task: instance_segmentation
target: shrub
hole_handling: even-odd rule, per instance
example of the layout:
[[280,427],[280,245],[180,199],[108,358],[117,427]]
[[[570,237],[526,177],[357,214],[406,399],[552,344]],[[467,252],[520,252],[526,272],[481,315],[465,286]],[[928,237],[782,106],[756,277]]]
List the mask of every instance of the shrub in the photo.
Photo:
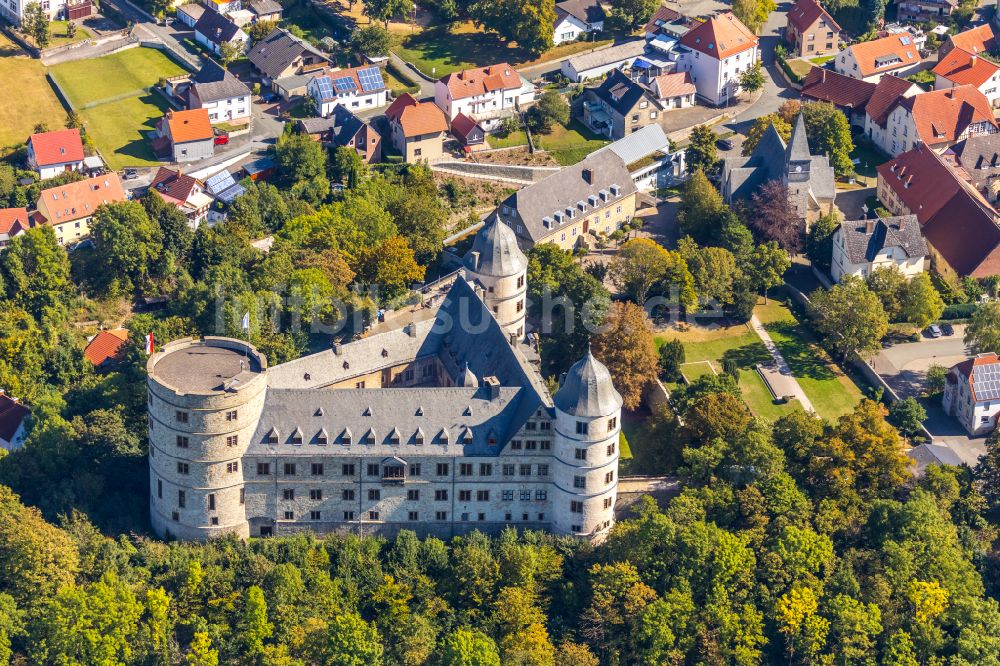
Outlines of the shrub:
[[969,318],[974,314],[978,307],[976,303],[957,303],[955,304],[947,305],[941,315],[941,320],[952,320]]

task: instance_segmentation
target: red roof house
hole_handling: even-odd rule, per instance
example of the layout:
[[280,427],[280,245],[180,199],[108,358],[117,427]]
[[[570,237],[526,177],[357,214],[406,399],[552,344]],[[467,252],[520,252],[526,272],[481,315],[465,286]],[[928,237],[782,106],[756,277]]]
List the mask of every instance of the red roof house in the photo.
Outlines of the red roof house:
[[102,330],[91,339],[84,351],[84,356],[96,367],[102,367],[119,360],[124,356],[126,343],[130,332],[126,329]]
[[48,179],[66,171],[76,171],[82,169],[85,156],[80,131],[76,129],[65,129],[56,131],[32,134],[28,142],[28,162],[32,169],[39,173],[41,179]]
[[0,389],[0,447],[9,450],[19,449],[23,444],[25,436],[25,422],[30,412],[18,399],[8,395],[4,390]]

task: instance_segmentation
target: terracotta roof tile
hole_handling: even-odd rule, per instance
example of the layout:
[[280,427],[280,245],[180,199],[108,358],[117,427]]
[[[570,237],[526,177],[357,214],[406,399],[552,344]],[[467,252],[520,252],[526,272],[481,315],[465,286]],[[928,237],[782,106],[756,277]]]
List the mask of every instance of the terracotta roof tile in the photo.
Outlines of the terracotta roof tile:
[[725,58],[755,47],[758,43],[758,38],[731,12],[724,12],[711,18],[687,32],[680,40],[682,45],[709,55],[717,59]]
[[861,110],[865,108],[877,88],[877,84],[846,76],[824,68],[813,67],[804,80],[801,92],[802,96],[821,101],[830,102],[836,106]]
[[409,92],[397,97],[385,112],[386,118],[392,122],[398,123],[402,127],[404,136],[408,138],[440,132],[446,132],[448,128],[447,120],[442,110],[434,102],[418,102]]
[[213,131],[209,117],[208,110],[203,108],[183,111],[168,110],[164,118],[169,128],[170,135],[174,143],[180,143],[210,139],[213,137]]
[[955,48],[960,48],[968,52],[977,53],[990,50],[995,44],[995,36],[991,24],[988,22],[957,34],[950,37],[950,44]]
[[650,19],[645,26],[644,31],[649,33],[653,33],[657,32],[661,24],[666,23],[672,23],[684,19],[683,14],[665,6],[660,6]]
[[149,188],[171,203],[184,202],[191,196],[192,192],[199,183],[198,180],[179,171],[160,166],[151,182]]
[[[857,62],[859,72],[864,78],[879,73],[892,71],[919,63],[921,59],[920,55],[909,34],[894,34],[882,38],[856,44],[848,47]],[[876,62],[882,59],[886,59],[884,63]]]
[[454,100],[480,95],[497,90],[511,90],[519,88],[522,84],[521,79],[516,70],[507,63],[500,63],[482,68],[469,69],[449,74],[440,79],[448,88]]
[[27,230],[29,227],[28,216],[26,208],[6,208],[0,209],[0,234],[7,234],[12,236],[22,230]]
[[667,99],[673,97],[695,93],[696,89],[689,72],[677,72],[669,74],[663,74],[655,77],[652,88],[656,91],[659,99]]
[[90,217],[101,204],[120,202],[127,200],[119,175],[112,173],[60,186],[49,188],[41,191],[36,206],[43,220],[50,225],[57,225]]
[[34,134],[29,139],[35,158],[36,163],[40,166],[56,165],[62,163],[82,161],[84,157],[84,151],[79,129],[66,129],[57,131]]
[[996,128],[997,124],[988,100],[975,86],[965,85],[950,89],[927,92],[904,99],[899,103],[911,113],[920,139],[927,145],[932,145],[956,141],[971,124],[987,122]]
[[319,73],[313,78],[325,78],[329,80],[331,84],[329,89],[333,93],[333,97],[327,98],[329,100],[336,99],[337,95],[333,81],[344,78],[351,78],[354,83],[354,88],[353,92],[359,95],[369,95],[385,89],[384,78],[382,78],[383,83],[383,87],[364,90],[359,77],[359,72],[367,70],[379,70],[377,66],[368,65],[366,66],[329,70]]
[[801,32],[807,31],[818,19],[824,18],[829,26],[838,33],[841,29],[832,17],[817,0],[798,0],[795,4],[788,12],[788,22],[796,27]]
[[872,121],[884,128],[890,111],[898,101],[902,100],[907,92],[916,85],[908,81],[892,75],[886,75],[881,78],[876,86],[866,107],[866,114],[871,117]]
[[958,85],[970,84],[978,87],[986,82],[999,71],[1000,67],[984,58],[961,48],[955,48],[942,58],[932,70],[935,74],[939,75]]
[[451,126],[452,133],[460,137],[467,137],[471,131],[480,126],[477,122],[465,114],[460,112],[452,119]]
[[84,355],[93,365],[98,366],[110,361],[117,360],[123,355],[125,346],[130,332],[126,329],[114,329],[116,330],[101,331],[90,341],[84,351]]

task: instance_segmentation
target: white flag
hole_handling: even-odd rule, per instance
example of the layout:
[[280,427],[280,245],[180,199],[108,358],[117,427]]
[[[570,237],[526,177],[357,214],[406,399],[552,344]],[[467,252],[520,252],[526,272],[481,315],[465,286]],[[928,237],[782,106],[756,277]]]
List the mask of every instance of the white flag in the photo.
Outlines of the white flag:
[[145,351],[147,355],[151,355],[155,352],[154,338],[153,333],[149,332],[146,337]]
[[249,312],[247,311],[243,316],[241,324],[242,331],[249,331],[250,325]]

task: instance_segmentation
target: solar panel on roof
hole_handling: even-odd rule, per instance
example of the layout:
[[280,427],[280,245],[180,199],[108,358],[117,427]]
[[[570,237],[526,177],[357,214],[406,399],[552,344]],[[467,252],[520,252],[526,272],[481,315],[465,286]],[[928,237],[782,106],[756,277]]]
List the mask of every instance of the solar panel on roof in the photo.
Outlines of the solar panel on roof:
[[334,95],[332,85],[329,78],[323,77],[315,79],[315,81],[322,99],[331,99]]
[[911,43],[911,38],[908,36],[904,36],[900,38],[900,41],[902,45],[910,45]]
[[974,368],[973,375],[973,387],[977,400],[991,400],[1000,399],[1000,366],[993,364]]
[[333,81],[333,85],[338,93],[356,91],[357,86],[353,78],[349,77],[341,77]]
[[381,89],[385,87],[382,77],[380,69],[376,67],[358,70],[357,74],[363,91],[369,91]]

